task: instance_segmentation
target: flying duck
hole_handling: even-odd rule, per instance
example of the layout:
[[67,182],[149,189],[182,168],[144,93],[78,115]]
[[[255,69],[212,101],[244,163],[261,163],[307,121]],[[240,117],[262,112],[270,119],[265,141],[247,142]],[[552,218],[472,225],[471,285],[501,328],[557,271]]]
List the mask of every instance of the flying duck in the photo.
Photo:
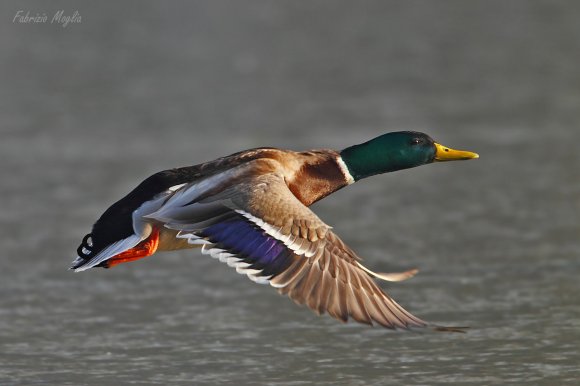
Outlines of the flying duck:
[[83,239],[71,269],[77,272],[96,267],[108,268],[152,255],[156,252],[198,247],[202,252],[220,260],[256,282],[270,285],[299,304],[305,304],[319,315],[325,313],[344,322],[350,319],[370,325],[377,324],[390,329],[404,329],[426,327],[441,331],[462,331],[461,328],[439,326],[422,320],[405,310],[377,285],[374,279],[401,281],[414,275],[417,270],[395,273],[376,273],[364,266],[360,257],[336,235],[332,228],[309,209],[310,205],[336,191],[366,177],[441,161],[464,160],[479,158],[476,153],[454,150],[435,142],[427,134],[406,131],[387,133],[371,140],[339,151],[325,149],[299,152],[274,148],[254,148],[198,165],[161,171],[147,178],[133,190],[106,210]]

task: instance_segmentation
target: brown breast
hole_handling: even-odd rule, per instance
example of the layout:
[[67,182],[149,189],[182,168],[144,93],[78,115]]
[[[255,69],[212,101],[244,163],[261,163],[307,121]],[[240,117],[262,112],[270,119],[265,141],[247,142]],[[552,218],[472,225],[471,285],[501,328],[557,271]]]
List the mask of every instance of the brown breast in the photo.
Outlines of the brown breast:
[[345,178],[336,161],[339,153],[329,150],[322,150],[297,153],[299,157],[303,159],[302,165],[287,182],[289,188],[292,192],[304,205],[308,206],[347,185]]

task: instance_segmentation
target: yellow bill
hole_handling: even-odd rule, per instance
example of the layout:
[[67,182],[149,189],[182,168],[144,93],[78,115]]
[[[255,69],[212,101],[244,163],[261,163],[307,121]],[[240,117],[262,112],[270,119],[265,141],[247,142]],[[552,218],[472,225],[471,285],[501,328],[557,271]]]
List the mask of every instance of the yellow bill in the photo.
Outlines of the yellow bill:
[[479,158],[479,154],[467,151],[455,150],[444,146],[438,143],[435,143],[436,151],[435,157],[434,161],[439,162],[443,161],[466,160]]

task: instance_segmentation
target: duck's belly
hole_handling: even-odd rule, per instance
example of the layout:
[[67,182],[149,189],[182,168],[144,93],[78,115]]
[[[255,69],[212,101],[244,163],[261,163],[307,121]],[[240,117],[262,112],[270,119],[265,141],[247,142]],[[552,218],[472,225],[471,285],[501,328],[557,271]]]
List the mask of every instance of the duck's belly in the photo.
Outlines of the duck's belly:
[[161,228],[159,236],[159,244],[157,250],[162,251],[169,251],[183,249],[188,249],[192,248],[201,247],[201,245],[189,244],[186,239],[178,238],[176,237],[178,232],[177,231],[165,228]]

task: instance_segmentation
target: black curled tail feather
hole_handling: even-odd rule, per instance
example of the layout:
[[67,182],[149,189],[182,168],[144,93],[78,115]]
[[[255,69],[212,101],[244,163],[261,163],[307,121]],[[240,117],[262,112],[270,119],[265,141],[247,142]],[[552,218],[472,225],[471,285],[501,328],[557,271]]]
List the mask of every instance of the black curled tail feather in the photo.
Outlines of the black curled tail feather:
[[82,241],[78,248],[77,247],[77,252],[78,256],[87,259],[93,256],[94,254],[93,247],[92,234],[90,233],[83,237]]
[[90,258],[94,256],[95,252],[94,247],[92,234],[90,233],[83,237],[81,243],[77,249],[77,259],[73,263],[70,269],[75,269],[81,266],[87,262]]

